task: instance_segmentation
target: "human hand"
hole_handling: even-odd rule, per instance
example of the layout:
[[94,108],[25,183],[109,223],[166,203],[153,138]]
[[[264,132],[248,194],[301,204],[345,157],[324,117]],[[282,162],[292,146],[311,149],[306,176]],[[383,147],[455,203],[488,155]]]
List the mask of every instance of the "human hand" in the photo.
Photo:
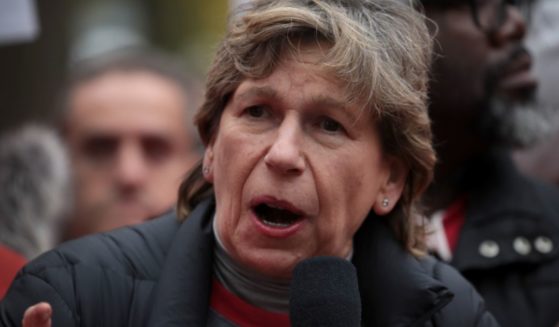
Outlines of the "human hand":
[[51,327],[52,310],[51,305],[45,302],[41,302],[26,309],[22,322],[22,327]]

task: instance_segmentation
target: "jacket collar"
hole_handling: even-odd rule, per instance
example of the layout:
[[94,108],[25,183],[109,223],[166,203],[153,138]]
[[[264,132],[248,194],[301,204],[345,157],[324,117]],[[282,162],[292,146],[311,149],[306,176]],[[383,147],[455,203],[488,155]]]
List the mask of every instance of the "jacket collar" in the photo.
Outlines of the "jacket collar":
[[[452,298],[452,293],[423,269],[418,260],[405,251],[393,237],[390,228],[383,223],[381,218],[370,215],[355,237],[353,262],[357,269],[363,308],[363,320],[365,326],[410,326],[421,325],[435,312],[446,305]],[[205,326],[209,307],[213,258],[214,239],[211,222],[214,210],[214,201],[203,201],[181,226],[169,251],[158,284],[155,288],[154,306],[148,326]]]
[[392,231],[386,224],[386,218],[371,214],[360,229],[355,237],[353,262],[357,269],[363,308],[363,321],[365,326],[423,326],[432,315],[450,302],[453,295],[445,286],[428,274],[417,259],[407,252],[394,237]]
[[[520,174],[514,164],[507,150],[497,149],[471,163],[467,176],[469,181],[466,189],[467,197],[466,217],[453,258],[452,265],[462,272],[473,270],[483,270],[519,264],[530,265],[537,265],[559,257],[559,251],[556,247],[548,253],[543,253],[533,250],[529,253],[520,253],[514,249],[514,242],[520,238],[526,239],[532,245],[538,237],[543,236],[551,240],[554,244],[559,244],[559,228],[556,222],[556,213],[550,205],[557,207],[556,202],[559,198],[555,191],[543,185]],[[483,255],[481,248],[489,242],[498,248],[498,253],[493,256]]]
[[478,158],[469,165],[468,176],[469,184],[466,191],[468,195],[469,203],[466,214],[470,222],[474,223],[485,220],[488,216],[492,216],[504,212],[519,212],[531,215],[538,215],[541,211],[540,207],[533,205],[540,202],[533,190],[533,182],[519,173],[507,150],[499,149],[495,149],[482,157]]
[[167,254],[165,261],[158,283],[154,289],[155,297],[153,301],[154,306],[147,326],[205,326],[207,322],[212,275],[214,239],[212,229],[211,220],[214,210],[213,201],[207,200],[198,205],[180,227]]

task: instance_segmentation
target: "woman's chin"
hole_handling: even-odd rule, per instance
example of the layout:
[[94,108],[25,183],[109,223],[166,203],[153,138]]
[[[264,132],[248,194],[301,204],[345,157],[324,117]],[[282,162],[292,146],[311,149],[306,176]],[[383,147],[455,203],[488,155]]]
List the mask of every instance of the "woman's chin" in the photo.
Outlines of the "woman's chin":
[[282,250],[270,250],[262,250],[255,253],[248,254],[240,259],[242,264],[248,268],[258,273],[270,278],[285,279],[290,279],[294,268],[303,258],[296,256],[293,252]]

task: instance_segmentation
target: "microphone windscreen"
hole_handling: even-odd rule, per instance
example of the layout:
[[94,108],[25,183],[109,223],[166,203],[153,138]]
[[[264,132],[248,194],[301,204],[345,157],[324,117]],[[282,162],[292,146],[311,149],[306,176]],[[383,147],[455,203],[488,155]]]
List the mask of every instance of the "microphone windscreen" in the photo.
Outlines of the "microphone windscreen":
[[292,326],[296,327],[303,326],[342,326],[346,327],[361,326],[361,304],[356,272],[355,268],[349,261],[335,257],[315,257],[303,261],[294,268],[290,297],[290,318]]

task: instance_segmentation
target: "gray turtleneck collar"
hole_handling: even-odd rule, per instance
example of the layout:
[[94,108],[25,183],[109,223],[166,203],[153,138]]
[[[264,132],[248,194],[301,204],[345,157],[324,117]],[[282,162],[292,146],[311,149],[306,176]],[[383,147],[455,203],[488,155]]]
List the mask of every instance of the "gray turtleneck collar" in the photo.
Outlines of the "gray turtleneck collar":
[[216,245],[214,248],[214,263],[213,270],[218,281],[228,290],[247,302],[260,308],[274,312],[285,313],[289,312],[289,302],[290,280],[270,278],[241,266],[230,257],[223,245],[217,232],[216,225],[216,221],[214,216],[213,227],[213,231],[216,241]]

